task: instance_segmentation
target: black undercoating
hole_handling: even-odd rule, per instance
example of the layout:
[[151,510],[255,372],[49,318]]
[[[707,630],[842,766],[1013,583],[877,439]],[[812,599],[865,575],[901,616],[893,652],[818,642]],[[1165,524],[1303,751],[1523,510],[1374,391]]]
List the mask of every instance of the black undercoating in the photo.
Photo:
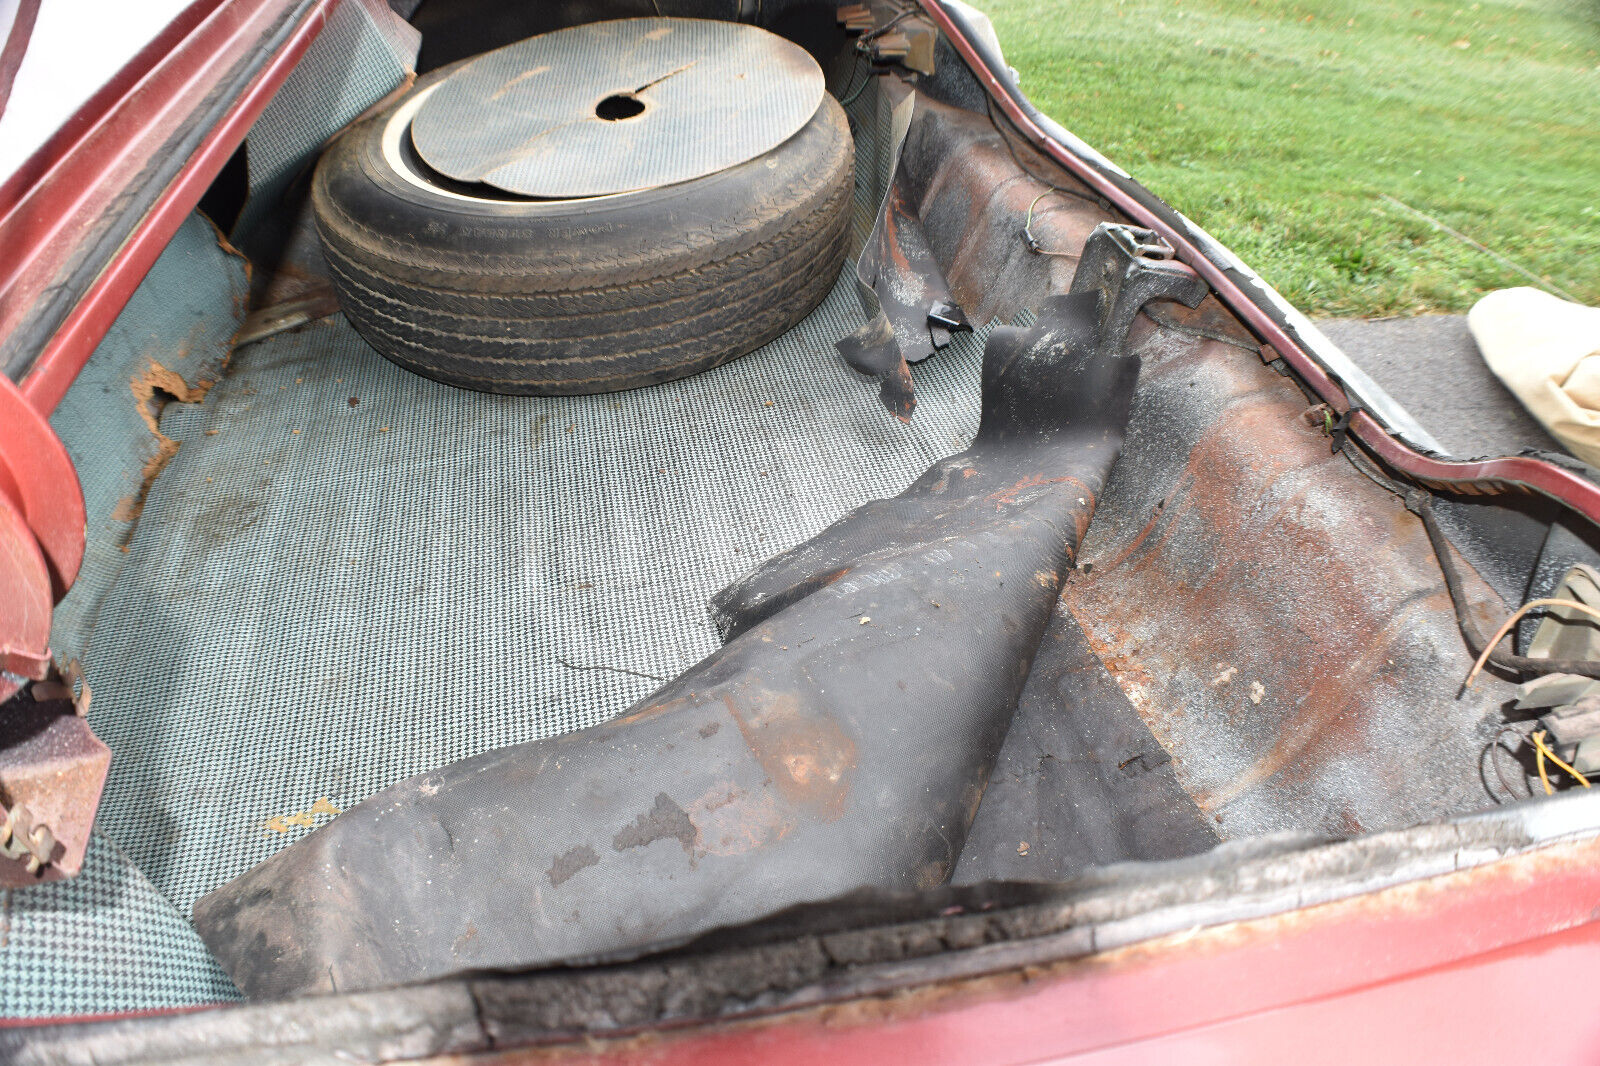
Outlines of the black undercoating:
[[1434,513],[1449,539],[1497,594],[1509,604],[1522,603],[1532,578],[1534,569],[1558,506],[1541,497],[1508,495],[1496,497],[1434,495]]
[[1211,824],[1178,781],[1170,758],[1087,642],[1067,611],[1057,608],[1049,624],[953,878],[957,885],[991,880],[1064,881],[1088,869],[1128,860],[1163,860],[1203,853],[1219,842]]
[[1046,299],[1033,327],[994,329],[984,351],[980,428],[971,449],[938,463],[898,497],[859,508],[806,544],[768,562],[715,599],[727,645],[622,717],[592,729],[493,751],[396,784],[196,903],[195,925],[241,990],[256,997],[367,989],[478,969],[628,957],[796,905],[868,888],[907,891],[937,887],[951,877],[1063,581],[1121,446],[1140,362],[1124,352],[1128,300],[1203,294],[1191,272],[1119,253],[1090,254],[1116,235],[1104,226],[1091,239],[1074,293]]
[[[1553,501],[1534,495],[1468,496],[1436,495],[1433,501],[1434,517],[1450,542],[1506,603],[1520,603],[1552,596],[1564,575],[1574,564],[1600,565],[1600,530],[1576,513],[1566,511]],[[1523,653],[1544,615],[1536,611],[1523,619],[1514,630],[1515,652]]]

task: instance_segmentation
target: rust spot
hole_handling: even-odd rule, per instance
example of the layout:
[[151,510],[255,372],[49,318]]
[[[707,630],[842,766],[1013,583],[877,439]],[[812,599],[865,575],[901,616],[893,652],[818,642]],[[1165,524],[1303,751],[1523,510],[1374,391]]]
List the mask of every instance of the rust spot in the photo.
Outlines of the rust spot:
[[743,713],[730,695],[722,697],[749,750],[770,776],[785,800],[813,811],[826,823],[843,816],[857,760],[856,746],[835,721],[825,715],[802,711],[794,695],[765,693],[749,714]]
[[688,697],[680,697],[658,702],[652,701],[647,703],[641,708],[612,720],[613,723],[620,725],[653,719],[683,706],[692,705],[695,694],[691,693]]
[[1157,502],[1151,517],[1130,542],[1107,562],[1095,564],[1095,568],[1103,573],[1117,567],[1142,545],[1156,527],[1165,510],[1166,500]]
[[702,739],[708,739],[714,736],[720,729],[721,722],[713,721],[700,728],[697,732]]
[[247,256],[234,246],[219,226],[203,212],[197,212],[198,216],[208,225],[218,246],[224,253],[237,259],[244,275],[244,284],[236,289],[233,298],[234,317],[238,321],[242,321],[246,314],[250,284],[253,272],[253,265]]
[[587,845],[580,845],[570,849],[556,858],[547,872],[547,877],[552,887],[558,887],[581,870],[598,864],[599,858],[595,851]]
[[166,436],[159,428],[159,416],[168,399],[184,403],[201,402],[215,381],[203,381],[191,386],[177,373],[150,359],[147,369],[130,380],[130,389],[136,401],[136,408],[156,442],[155,452],[142,465],[140,484],[135,492],[119,501],[113,513],[115,521],[134,522],[142,512],[152,484],[179,450],[180,443]]
[[292,827],[312,828],[316,826],[318,816],[335,816],[342,812],[327,798],[321,796],[307,811],[297,811],[271,818],[265,824],[266,829],[282,834],[288,833]]
[[[1064,596],[1059,602],[1060,608],[1068,612],[1079,626],[1090,649],[1122,686],[1132,702],[1138,707],[1148,702],[1148,696],[1155,679],[1144,667],[1137,648],[1130,648],[1131,639],[1125,634],[1116,634],[1113,640],[1106,640],[1090,626],[1091,619],[1081,615],[1073,603]],[[1166,743],[1158,732],[1157,737]]]
[[1032,490],[1059,484],[1070,484],[1077,488],[1089,508],[1093,507],[1094,493],[1083,482],[1069,476],[1047,477],[1041,474],[1034,474],[1023,478],[1007,488],[989,494],[985,499],[994,504],[997,512],[1003,510],[1006,505],[1017,503],[1020,496]]
[[918,869],[915,879],[916,887],[922,890],[933,890],[944,884],[948,878],[950,869],[949,863],[938,861],[933,861],[925,864]]
[[699,853],[723,856],[744,854],[767,846],[783,838],[792,829],[792,823],[779,808],[773,796],[763,790],[752,795],[731,782],[712,788],[689,806],[689,813],[697,831]]
[[637,847],[642,847],[661,839],[677,839],[686,851],[691,854],[697,838],[696,827],[688,814],[664,793],[659,793],[652,809],[637,816],[633,824],[622,828],[614,837],[613,848],[618,852]]
[[914,207],[908,201],[905,193],[898,183],[891,183],[888,192],[889,207],[883,212],[884,231],[882,243],[899,275],[906,278],[920,278],[920,275],[902,249],[899,228],[900,217],[916,218]]
[[[1179,780],[1209,816],[1227,809],[1234,834],[1253,832],[1252,815],[1228,806],[1254,794],[1252,812],[1275,803],[1300,825],[1330,834],[1373,825],[1415,781],[1409,766],[1416,752],[1470,737],[1482,709],[1446,697],[1465,671],[1465,655],[1433,553],[1414,515],[1329,450],[1318,429],[1302,422],[1302,396],[1253,358],[1186,343],[1165,345],[1162,359],[1146,360],[1142,385],[1160,394],[1185,395],[1201,364],[1218,405],[1208,424],[1193,426],[1188,460],[1178,470],[1134,453],[1134,469],[1171,480],[1141,490],[1165,498],[1154,513],[1131,511],[1128,534],[1103,547],[1092,571],[1074,575],[1060,601],[1171,759]],[[1463,796],[1480,786],[1465,772],[1437,783]],[[1474,581],[1474,599],[1489,593]]]

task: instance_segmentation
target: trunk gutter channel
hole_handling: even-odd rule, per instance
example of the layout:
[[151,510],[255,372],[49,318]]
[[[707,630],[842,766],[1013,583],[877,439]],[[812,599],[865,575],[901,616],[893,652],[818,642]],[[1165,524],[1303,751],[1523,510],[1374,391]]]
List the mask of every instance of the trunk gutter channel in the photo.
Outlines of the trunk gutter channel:
[[1174,245],[1179,259],[1197,270],[1221,299],[1341,417],[1351,434],[1391,466],[1428,487],[1471,495],[1533,492],[1547,496],[1600,525],[1600,483],[1589,465],[1552,453],[1465,460],[1446,458],[1439,443],[1281,296],[1224,246],[1031,104],[1016,86],[989,35],[982,32],[967,5],[943,0],[916,0],[944,33],[998,107],[1027,139],[1102,195],[1137,224],[1150,227]]

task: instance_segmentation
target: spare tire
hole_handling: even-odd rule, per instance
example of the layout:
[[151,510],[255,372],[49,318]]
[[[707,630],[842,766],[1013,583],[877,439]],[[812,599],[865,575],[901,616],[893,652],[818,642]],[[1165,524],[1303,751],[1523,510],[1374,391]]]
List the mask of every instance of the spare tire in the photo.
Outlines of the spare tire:
[[829,95],[801,131],[764,155],[705,177],[654,189],[574,200],[523,200],[484,185],[464,185],[429,170],[412,145],[409,126],[418,109],[442,82],[443,69],[383,111],[349,128],[320,160],[311,188],[315,220],[343,311],[373,348],[403,367],[454,386],[499,393],[556,395],[615,391],[673,380],[722,364],[776,337],[809,313],[835,283],[845,254],[853,186],[853,148],[844,111]]

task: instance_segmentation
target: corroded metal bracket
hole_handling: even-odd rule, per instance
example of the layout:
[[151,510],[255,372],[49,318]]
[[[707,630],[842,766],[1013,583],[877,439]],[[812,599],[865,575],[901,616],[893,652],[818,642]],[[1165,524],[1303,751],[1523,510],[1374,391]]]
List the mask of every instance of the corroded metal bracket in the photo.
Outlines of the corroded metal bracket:
[[898,63],[908,69],[926,75],[935,73],[935,52],[939,33],[931,20],[917,5],[899,0],[871,0],[866,3],[853,3],[837,8],[837,20],[847,31],[859,34],[855,48],[877,64]]
[[1084,248],[1071,287],[1072,293],[1098,292],[1102,303],[1097,343],[1103,346],[1122,345],[1117,354],[1125,354],[1128,333],[1133,321],[1146,303],[1157,298],[1174,299],[1192,308],[1198,306],[1208,291],[1207,284],[1191,269],[1174,258],[1174,249],[1153,230],[1115,223],[1102,223],[1093,231]]
[[36,702],[25,693],[0,706],[0,889],[25,887],[39,883],[70,878],[80,873],[110,761],[109,748],[97,738],[70,698]]

